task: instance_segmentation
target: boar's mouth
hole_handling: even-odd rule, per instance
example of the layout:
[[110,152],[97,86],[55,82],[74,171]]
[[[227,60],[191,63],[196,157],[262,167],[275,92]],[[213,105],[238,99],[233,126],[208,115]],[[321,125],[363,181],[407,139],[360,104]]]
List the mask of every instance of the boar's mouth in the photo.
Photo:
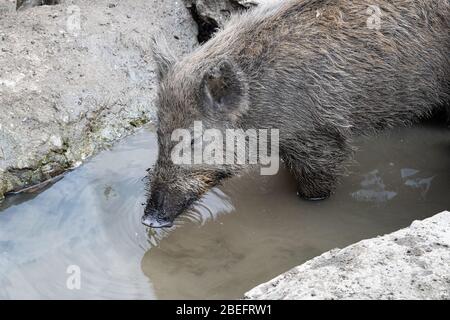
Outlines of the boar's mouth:
[[208,187],[186,192],[185,190],[176,191],[168,189],[164,184],[158,183],[152,185],[152,189],[149,195],[142,219],[141,220],[142,224],[151,228],[171,228],[174,224],[174,220],[189,209],[211,188],[218,184],[223,179],[232,175],[228,172],[219,171],[215,173],[215,175],[211,181],[209,181]]
[[174,221],[177,217],[190,208],[197,199],[196,197],[191,197],[184,202],[176,208],[173,207],[169,209],[162,208],[156,209],[152,202],[152,201],[148,203],[143,216],[141,220],[141,223],[146,226],[152,228],[169,228],[174,225]]
[[169,228],[173,226],[173,221],[167,218],[161,217],[159,217],[157,213],[151,214],[153,213],[146,213],[142,218],[141,220],[142,224],[148,227],[153,228]]

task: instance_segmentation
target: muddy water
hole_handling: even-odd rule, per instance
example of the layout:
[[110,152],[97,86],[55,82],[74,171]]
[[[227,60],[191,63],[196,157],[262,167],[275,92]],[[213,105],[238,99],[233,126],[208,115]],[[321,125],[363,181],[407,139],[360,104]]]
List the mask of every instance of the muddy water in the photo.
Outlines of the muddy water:
[[111,150],[103,152],[41,193],[9,197],[0,207],[0,298],[139,298],[143,299],[186,298],[239,298],[250,288],[332,248],[345,246],[362,239],[390,232],[450,207],[450,134],[446,128],[424,126],[387,132],[375,138],[361,140],[356,158],[358,164],[350,168],[351,174],[344,179],[335,196],[324,202],[305,202],[296,197],[295,184],[283,169],[277,176],[263,177],[253,174],[233,179],[209,194],[196,209],[196,221],[183,220],[183,224],[169,231],[148,232],[139,222],[142,209],[145,170],[155,159],[155,137],[151,131],[145,130],[121,142]]

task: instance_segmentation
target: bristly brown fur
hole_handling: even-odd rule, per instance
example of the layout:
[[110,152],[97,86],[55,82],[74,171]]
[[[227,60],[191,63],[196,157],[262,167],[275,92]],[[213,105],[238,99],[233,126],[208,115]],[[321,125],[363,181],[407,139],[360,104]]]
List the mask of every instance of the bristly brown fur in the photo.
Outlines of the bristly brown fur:
[[[158,134],[160,154],[153,176],[153,184],[147,212],[158,202],[157,209],[172,219],[201,195],[224,178],[237,173],[243,168],[219,166],[213,170],[193,168],[189,170],[174,165],[170,159],[170,151],[174,144],[170,139],[172,130],[179,128],[190,128],[195,120],[203,121],[206,128],[280,128],[280,154],[298,182],[299,195],[306,198],[324,198],[330,195],[353,152],[352,137],[356,134],[369,134],[384,128],[408,125],[424,117],[450,100],[450,2],[446,0],[355,0],[291,0],[263,7],[232,17],[228,24],[209,41],[181,60],[167,64],[170,60],[154,55],[160,66],[161,80],[159,91]],[[379,6],[381,13],[379,29],[368,28],[368,5]],[[223,65],[222,78],[209,84],[206,77],[217,76],[217,65]],[[227,83],[217,90],[217,83]],[[156,194],[164,199],[156,201]]]

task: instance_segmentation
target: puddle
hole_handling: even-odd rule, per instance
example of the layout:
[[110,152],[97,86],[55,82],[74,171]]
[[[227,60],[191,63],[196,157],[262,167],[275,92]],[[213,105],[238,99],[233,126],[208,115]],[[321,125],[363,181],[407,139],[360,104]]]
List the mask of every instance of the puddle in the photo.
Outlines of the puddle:
[[53,298],[68,299],[81,298],[154,299],[177,298],[239,298],[249,289],[332,248],[345,246],[360,240],[391,232],[409,225],[413,220],[425,218],[450,207],[450,132],[445,128],[423,126],[386,132],[379,136],[360,140],[356,158],[358,165],[352,167],[350,176],[346,177],[332,198],[322,202],[307,202],[297,199],[294,180],[283,170],[276,176],[267,177],[251,174],[230,180],[207,196],[197,208],[197,214],[172,231],[158,230],[148,235],[140,220],[143,208],[145,171],[155,160],[156,143],[154,133],[144,130],[124,140],[108,151],[103,152],[39,194],[28,194],[9,197],[0,207],[0,299],[13,298],[38,299]]

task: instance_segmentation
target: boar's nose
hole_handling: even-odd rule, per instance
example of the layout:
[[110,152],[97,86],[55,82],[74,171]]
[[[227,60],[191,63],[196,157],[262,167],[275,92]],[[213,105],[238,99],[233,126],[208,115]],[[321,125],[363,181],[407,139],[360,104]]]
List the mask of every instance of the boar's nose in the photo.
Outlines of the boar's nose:
[[147,204],[144,215],[141,220],[143,224],[149,227],[155,228],[172,227],[173,223],[164,213],[165,194],[159,190],[155,190],[151,195],[151,200]]
[[141,221],[145,226],[153,228],[168,228],[173,226],[173,222],[167,219],[161,218],[159,218],[157,214],[147,214],[142,217]]

